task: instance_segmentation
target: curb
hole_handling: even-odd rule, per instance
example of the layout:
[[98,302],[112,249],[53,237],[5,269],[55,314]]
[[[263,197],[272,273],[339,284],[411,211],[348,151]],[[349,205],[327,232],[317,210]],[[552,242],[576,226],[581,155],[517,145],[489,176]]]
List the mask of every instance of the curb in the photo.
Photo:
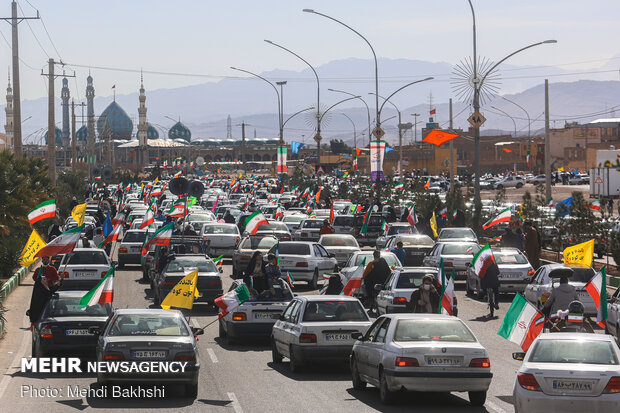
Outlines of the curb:
[[[19,284],[26,276],[30,270],[30,266],[28,267],[22,267],[11,277],[4,283],[0,289],[0,303],[2,303],[6,300],[8,296]],[[4,322],[0,319],[0,337],[4,331]]]

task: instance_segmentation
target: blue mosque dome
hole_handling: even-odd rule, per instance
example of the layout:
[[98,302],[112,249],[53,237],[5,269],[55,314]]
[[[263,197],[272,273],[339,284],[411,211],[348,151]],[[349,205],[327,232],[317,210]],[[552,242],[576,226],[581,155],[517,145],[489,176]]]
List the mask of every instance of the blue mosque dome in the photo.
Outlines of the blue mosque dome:
[[103,139],[106,132],[106,126],[111,134],[111,140],[130,140],[132,135],[133,127],[133,123],[131,119],[120,105],[114,100],[100,115],[97,121],[97,131],[100,139]]
[[147,139],[159,139],[159,133],[156,128],[149,123],[148,124],[147,135]]
[[169,139],[182,139],[188,142],[192,141],[191,140],[191,132],[184,124],[179,121],[169,129],[168,135]]
[[[62,130],[57,127],[55,127],[55,142],[57,147],[61,147],[63,146],[62,139]],[[48,143],[48,131],[46,131],[44,135],[45,144],[47,145]]]
[[88,134],[88,130],[86,125],[83,125],[76,133],[76,138],[78,142],[86,142],[87,140]]

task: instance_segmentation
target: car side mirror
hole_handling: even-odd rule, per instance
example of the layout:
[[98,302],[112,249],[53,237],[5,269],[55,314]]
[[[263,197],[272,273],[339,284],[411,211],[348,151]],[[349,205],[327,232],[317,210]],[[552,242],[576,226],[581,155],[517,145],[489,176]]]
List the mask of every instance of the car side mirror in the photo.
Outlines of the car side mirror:
[[526,353],[524,352],[514,352],[513,354],[512,352],[512,357],[514,360],[523,361],[525,357]]
[[364,341],[364,337],[363,333],[357,332],[355,332],[351,334],[351,337],[355,340]]
[[101,332],[100,333],[100,328],[95,326],[96,327],[89,327],[88,330],[89,334],[96,335],[94,336],[99,336]]
[[191,327],[193,335],[197,336],[199,335],[203,335],[204,333],[204,329],[195,327]]
[[381,284],[375,284],[374,286],[374,290],[378,292],[382,290],[383,289],[383,285]]

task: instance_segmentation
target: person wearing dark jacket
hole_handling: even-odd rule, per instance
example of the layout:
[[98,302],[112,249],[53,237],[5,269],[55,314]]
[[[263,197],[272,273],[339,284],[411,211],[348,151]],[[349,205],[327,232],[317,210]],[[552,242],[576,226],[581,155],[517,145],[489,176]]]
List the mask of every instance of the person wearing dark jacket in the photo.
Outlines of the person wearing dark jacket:
[[50,265],[50,257],[42,257],[42,265],[38,269],[34,271],[33,276],[34,284],[29,309],[26,314],[28,315],[31,323],[35,323],[39,318],[48,301],[56,290],[60,281],[56,268],[52,265]]
[[387,279],[391,274],[391,270],[385,259],[380,256],[380,251],[376,250],[373,253],[373,260],[366,267],[363,275],[366,292],[370,299],[370,307],[369,309],[371,312],[376,305],[375,301],[376,295],[374,288],[375,284],[384,284]]
[[481,278],[480,281],[482,291],[486,293],[487,289],[493,289],[494,299],[495,297],[494,304],[495,309],[499,309],[499,288],[500,284],[498,279],[500,271],[496,263],[494,263],[488,267],[485,273],[484,277]]
[[243,277],[243,280],[245,284],[260,293],[267,288],[266,275],[266,265],[263,259],[263,255],[260,251],[256,251],[252,256],[249,262]]
[[225,223],[233,224],[235,223],[235,219],[233,215],[231,214],[229,210],[225,210],[227,211],[224,213],[223,219]]
[[328,286],[324,293],[326,295],[339,295],[342,291],[344,287],[341,280],[339,274],[335,274],[331,276],[330,277],[328,281]]
[[413,292],[409,301],[406,307],[408,312],[415,313],[431,313],[436,314],[438,313],[440,297],[438,292],[434,285],[434,278],[429,275],[425,275],[421,286]]

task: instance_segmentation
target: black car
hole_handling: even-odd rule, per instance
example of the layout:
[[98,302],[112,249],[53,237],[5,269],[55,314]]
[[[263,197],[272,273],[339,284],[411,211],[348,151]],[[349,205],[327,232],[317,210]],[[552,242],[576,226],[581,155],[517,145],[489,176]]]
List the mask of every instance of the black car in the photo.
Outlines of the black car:
[[375,246],[377,238],[378,238],[382,231],[382,227],[384,220],[382,213],[371,213],[370,216],[366,234],[362,236],[360,232],[363,226],[365,214],[355,214],[353,226],[350,233],[356,238],[360,246]]
[[79,301],[88,291],[60,291],[52,296],[43,311],[38,321],[34,324],[32,332],[32,357],[44,357],[51,354],[65,352],[95,352],[97,337],[89,332],[89,328],[94,327],[102,328],[112,312],[111,305],[102,306],[98,304],[84,308],[79,308]]
[[146,269],[151,286],[154,286],[153,282],[157,276],[157,270],[159,267],[159,260],[161,257],[163,248],[168,248],[169,254],[173,254],[176,256],[190,254],[206,254],[206,249],[205,244],[199,236],[191,236],[175,235],[171,237],[170,245],[168,247],[156,246],[152,253],[149,252],[143,262],[143,271]]

